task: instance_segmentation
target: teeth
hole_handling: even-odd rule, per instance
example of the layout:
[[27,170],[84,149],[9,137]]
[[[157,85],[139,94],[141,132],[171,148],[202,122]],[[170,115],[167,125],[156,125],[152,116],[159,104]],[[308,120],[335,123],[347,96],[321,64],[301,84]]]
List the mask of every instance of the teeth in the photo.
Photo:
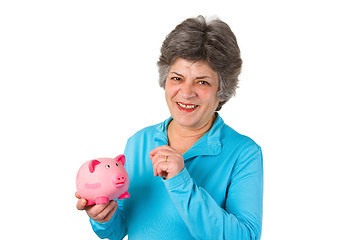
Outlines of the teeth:
[[187,109],[193,109],[198,106],[196,105],[185,105],[180,103],[176,103],[181,107]]

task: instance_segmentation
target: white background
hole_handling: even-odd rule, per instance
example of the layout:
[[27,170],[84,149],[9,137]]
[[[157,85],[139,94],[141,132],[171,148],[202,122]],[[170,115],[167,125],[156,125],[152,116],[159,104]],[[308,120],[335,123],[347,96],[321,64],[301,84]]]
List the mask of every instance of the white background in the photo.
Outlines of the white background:
[[359,226],[360,222],[359,133],[359,96],[360,64],[359,10],[354,1],[318,1],[314,0],[292,1],[157,1],[38,1],[9,1],[0,2],[0,155],[1,159],[0,180],[2,195],[0,202],[1,239],[67,239],[98,239],[90,227],[86,213],[75,209],[75,175],[80,165],[91,158],[104,156],[113,157],[123,152],[127,138],[143,127],[161,122],[169,116],[162,90],[157,83],[157,61],[161,44],[167,34],[184,19],[202,14],[206,16],[216,15],[229,24],[237,36],[244,63],[237,95],[219,111],[224,120],[237,131],[254,139],[263,149],[265,178],[263,240],[324,239],[360,239]]

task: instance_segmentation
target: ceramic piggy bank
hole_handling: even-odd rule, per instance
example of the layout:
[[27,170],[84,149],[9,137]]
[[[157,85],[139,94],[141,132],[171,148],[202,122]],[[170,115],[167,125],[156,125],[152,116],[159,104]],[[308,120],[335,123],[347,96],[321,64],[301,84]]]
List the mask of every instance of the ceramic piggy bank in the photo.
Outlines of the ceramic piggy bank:
[[125,155],[120,155],[115,158],[99,158],[85,162],[80,168],[77,174],[76,181],[77,191],[80,195],[82,197],[88,200],[87,205],[102,204],[106,203],[114,199],[121,199],[131,197],[127,191],[129,186],[129,177],[124,167],[125,161]]

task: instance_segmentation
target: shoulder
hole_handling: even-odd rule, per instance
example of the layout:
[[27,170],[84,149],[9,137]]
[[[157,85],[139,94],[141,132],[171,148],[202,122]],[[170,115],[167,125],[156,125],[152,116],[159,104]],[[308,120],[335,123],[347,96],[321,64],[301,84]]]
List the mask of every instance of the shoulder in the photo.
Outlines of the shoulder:
[[146,127],[138,131],[132,136],[129,138],[127,144],[136,142],[136,144],[143,143],[147,143],[152,142],[157,139],[160,139],[166,142],[167,136],[166,130],[167,126],[171,119],[171,117],[160,123]]
[[222,132],[222,136],[221,138],[223,150],[224,153],[233,156],[237,163],[243,165],[254,161],[261,165],[262,165],[262,151],[260,146],[251,138],[245,135],[239,133],[232,128],[225,124],[224,124]]
[[161,126],[161,123],[153,125],[149,126],[148,126],[138,131],[128,139],[128,142],[130,142],[142,140],[146,139],[155,135],[153,134],[158,131],[158,130]]
[[255,148],[257,149],[261,147],[251,138],[245,135],[239,133],[235,130],[226,124],[224,123],[222,131],[222,136],[223,144],[229,144],[234,147],[236,146],[238,148],[245,148],[243,147],[250,148]]
[[144,154],[147,150],[153,146],[154,142],[154,133],[159,126],[161,124],[157,124],[155,125],[149,126],[142,129],[138,131],[130,137],[127,141],[124,152],[125,156],[130,156],[134,157],[135,155]]
[[239,133],[227,125],[224,124],[222,141],[223,153],[229,155],[233,162],[233,173],[242,173],[244,174],[252,172],[257,172],[261,173],[263,166],[263,157],[261,148],[253,139],[249,137]]

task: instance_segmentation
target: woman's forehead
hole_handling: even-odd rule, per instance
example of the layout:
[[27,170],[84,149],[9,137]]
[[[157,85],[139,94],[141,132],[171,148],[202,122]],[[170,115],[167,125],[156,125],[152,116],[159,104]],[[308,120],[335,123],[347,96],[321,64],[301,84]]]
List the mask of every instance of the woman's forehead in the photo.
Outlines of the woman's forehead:
[[178,75],[182,75],[184,76],[189,74],[194,75],[197,77],[206,77],[213,78],[218,75],[217,74],[210,66],[207,61],[198,61],[188,60],[180,58],[178,58],[171,66],[169,72],[170,73],[175,73]]

